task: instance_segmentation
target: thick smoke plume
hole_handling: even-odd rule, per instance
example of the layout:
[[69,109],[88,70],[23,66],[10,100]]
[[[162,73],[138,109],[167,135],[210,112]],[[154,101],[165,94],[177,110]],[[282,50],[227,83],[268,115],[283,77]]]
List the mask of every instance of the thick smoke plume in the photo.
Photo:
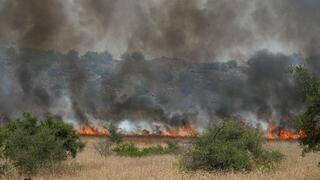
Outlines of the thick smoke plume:
[[[123,55],[121,60],[116,60],[107,52],[101,53],[89,52],[81,56],[75,50],[65,54],[55,52],[30,49],[18,49],[6,48],[1,51],[3,68],[1,81],[2,87],[0,92],[3,99],[1,114],[13,115],[23,111],[31,111],[42,113],[59,108],[59,99],[70,99],[71,110],[74,114],[71,118],[78,120],[81,124],[93,119],[111,120],[120,121],[126,119],[134,121],[141,121],[160,122],[171,125],[179,125],[187,123],[194,123],[203,124],[220,117],[220,118],[233,116],[244,118],[250,113],[256,115],[256,119],[270,121],[270,117],[284,117],[293,115],[303,107],[302,102],[301,87],[294,76],[284,72],[289,65],[307,63],[315,68],[317,61],[305,60],[298,54],[286,55],[279,53],[275,54],[265,50],[259,51],[244,63],[239,64],[234,60],[226,62],[199,63],[187,62],[179,59],[165,58],[147,59],[140,53],[127,53]],[[44,58],[38,66],[24,65],[28,71],[21,71],[20,63],[15,63],[16,58],[23,52],[24,58],[33,55],[33,59]],[[58,115],[67,116],[63,113],[54,111]],[[278,122],[284,119],[279,118]]]
[[320,47],[319,12],[320,2],[316,0],[285,0],[281,1],[275,0],[264,1],[260,0],[240,0],[236,1],[230,0],[215,1],[203,0],[178,0],[174,1],[166,0],[93,0],[89,1],[53,0],[36,1],[0,0],[0,45],[60,50],[58,51],[66,52],[73,49],[84,53],[89,50],[110,50],[112,54],[119,55],[126,51],[139,51],[150,57],[159,57],[164,56],[184,59],[191,61],[204,61],[238,59],[246,60],[257,51],[263,49],[269,49],[274,52],[295,53],[301,53],[306,56],[318,52]]
[[[306,64],[316,75],[319,67],[320,36],[319,1],[315,0],[271,0],[267,1],[257,0],[224,0],[220,1],[198,0],[178,0],[174,1],[164,0],[94,0],[90,1],[54,0],[35,1],[0,0],[0,118],[4,120],[23,111],[32,111],[38,113],[52,111],[57,114],[84,123],[91,119],[118,120],[129,119],[133,121],[145,120],[161,122],[173,125],[177,125],[189,122],[207,122],[218,117],[255,115],[257,119],[269,121],[269,117],[284,117],[293,115],[303,108],[300,87],[294,76],[285,73],[286,67],[293,64]],[[60,104],[67,104],[68,108],[62,109]]]

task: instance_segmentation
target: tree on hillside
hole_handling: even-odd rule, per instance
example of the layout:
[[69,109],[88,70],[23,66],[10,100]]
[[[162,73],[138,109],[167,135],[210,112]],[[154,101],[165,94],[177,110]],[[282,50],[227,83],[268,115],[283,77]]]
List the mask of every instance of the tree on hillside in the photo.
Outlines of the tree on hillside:
[[313,151],[314,152],[320,152],[320,79],[313,74],[308,69],[301,65],[298,66],[290,66],[287,70],[291,73],[296,73],[298,76],[298,80],[302,83],[303,87],[303,93],[304,99],[306,106],[304,112],[298,115],[295,119],[298,130],[303,130],[305,135],[298,140],[303,147],[303,154]]

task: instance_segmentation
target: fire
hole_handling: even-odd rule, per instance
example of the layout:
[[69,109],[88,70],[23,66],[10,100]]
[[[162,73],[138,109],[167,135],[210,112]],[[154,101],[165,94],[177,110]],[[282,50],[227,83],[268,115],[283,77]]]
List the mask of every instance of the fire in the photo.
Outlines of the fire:
[[273,132],[276,131],[277,128],[276,127],[272,127],[268,129],[267,132],[267,139],[269,140],[273,140],[277,138],[275,136],[274,138]]
[[[269,140],[297,140],[301,137],[305,136],[305,132],[301,129],[298,133],[292,132],[294,131],[284,129],[284,128],[275,127],[271,127],[267,130],[266,137]],[[177,129],[173,130],[169,129],[161,131],[157,133],[153,133],[146,130],[143,131],[143,136],[153,136],[174,137],[187,137],[194,136],[198,134],[196,130],[194,130],[190,125],[186,125],[184,126],[178,127]],[[101,135],[108,135],[111,133],[106,129],[100,128],[96,128],[90,125],[86,125],[81,128],[79,133],[82,135],[94,136]]]
[[[144,129],[142,132],[142,136],[155,136],[174,137],[188,137],[196,135],[198,133],[189,125],[184,125],[186,126],[179,127],[175,130],[171,130],[169,129],[161,131],[157,133],[156,133],[148,132],[150,131]],[[90,125],[86,125],[81,128],[79,133],[82,135],[94,136],[99,135],[109,135],[110,133],[108,130],[99,128],[96,128]],[[134,131],[132,135],[136,135],[134,133]]]
[[189,125],[182,127],[178,127],[176,131],[170,130],[161,131],[160,134],[160,136],[175,137],[188,137],[193,136],[197,134],[195,130]]
[[293,131],[275,127],[270,127],[267,131],[266,138],[269,140],[297,140],[301,137],[305,136],[305,132],[302,130],[299,131],[299,133],[294,133]]
[[177,135],[183,137],[189,136],[188,135],[188,134],[186,130],[180,127],[179,126]]
[[104,129],[101,129],[95,128],[89,125],[87,125],[83,127],[80,130],[80,134],[83,135],[88,135],[92,136],[99,135],[108,135],[110,134],[108,130]]
[[176,133],[173,131],[169,130],[165,130],[160,132],[160,136],[174,137],[176,137]]

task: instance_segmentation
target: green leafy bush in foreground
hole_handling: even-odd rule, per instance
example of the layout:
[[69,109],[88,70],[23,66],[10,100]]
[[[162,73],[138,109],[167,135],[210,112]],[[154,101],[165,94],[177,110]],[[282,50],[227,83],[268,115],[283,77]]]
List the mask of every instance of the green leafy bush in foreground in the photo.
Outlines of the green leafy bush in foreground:
[[[302,94],[301,94],[303,98],[305,103],[305,107],[303,112],[298,115],[295,119],[295,125],[298,130],[303,130],[304,134],[305,135],[298,139],[300,144],[303,148],[302,155],[305,155],[305,153],[314,152],[320,152],[320,105],[319,107],[320,101],[320,78],[304,66],[300,65],[298,66],[290,66],[287,70],[291,73],[295,73],[299,81],[302,85]],[[320,167],[320,161],[319,164]]]
[[263,148],[263,142],[264,140],[261,131],[258,129],[246,127],[235,121],[229,121],[218,124],[203,134],[196,137],[192,140],[190,149],[185,153],[183,155],[180,161],[182,167],[188,170],[210,170],[208,171],[217,170],[250,170],[254,168],[271,168],[284,157],[282,154],[276,151],[269,151]]
[[60,163],[70,157],[75,157],[80,150],[84,147],[84,143],[80,141],[79,137],[75,131],[74,131],[72,126],[65,123],[60,119],[56,119],[49,115],[45,116],[40,120],[35,116],[30,113],[24,113],[21,118],[11,122],[1,131],[4,133],[1,144],[2,148],[3,158],[10,160],[20,173],[27,174],[33,174],[43,168],[51,167]]

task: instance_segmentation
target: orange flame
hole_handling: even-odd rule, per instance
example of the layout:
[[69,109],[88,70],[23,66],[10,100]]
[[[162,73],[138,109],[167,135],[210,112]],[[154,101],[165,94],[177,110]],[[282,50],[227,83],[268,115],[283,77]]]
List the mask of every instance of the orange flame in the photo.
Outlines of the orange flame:
[[108,130],[104,129],[101,129],[95,128],[89,125],[87,125],[83,127],[80,130],[80,134],[83,135],[95,136],[96,135],[108,135],[110,134]]
[[198,133],[189,125],[185,126],[187,127],[181,127],[177,128],[177,130],[176,131],[168,130],[162,131],[160,132],[160,136],[175,137],[188,137],[196,135]]
[[267,131],[266,138],[269,140],[297,140],[302,137],[305,136],[305,132],[302,130],[299,131],[299,133],[295,133],[292,131],[281,128],[274,127],[270,127]]
[[267,132],[267,139],[270,140],[275,140],[276,138],[275,136],[274,138],[273,132],[276,131],[277,128],[276,127],[272,127],[268,129]]
[[168,130],[165,130],[160,132],[160,136],[174,137],[176,136],[176,133],[172,131]]
[[[149,131],[145,130],[142,131],[142,135],[145,136],[155,136],[174,137],[188,137],[192,136],[197,135],[197,133],[190,125],[186,125],[186,126],[179,127],[175,130],[171,130],[169,129],[161,131],[158,133],[150,133]],[[81,128],[79,133],[82,135],[92,136],[101,135],[109,135],[110,133],[108,130],[104,129],[96,128],[90,125],[86,125]]]

